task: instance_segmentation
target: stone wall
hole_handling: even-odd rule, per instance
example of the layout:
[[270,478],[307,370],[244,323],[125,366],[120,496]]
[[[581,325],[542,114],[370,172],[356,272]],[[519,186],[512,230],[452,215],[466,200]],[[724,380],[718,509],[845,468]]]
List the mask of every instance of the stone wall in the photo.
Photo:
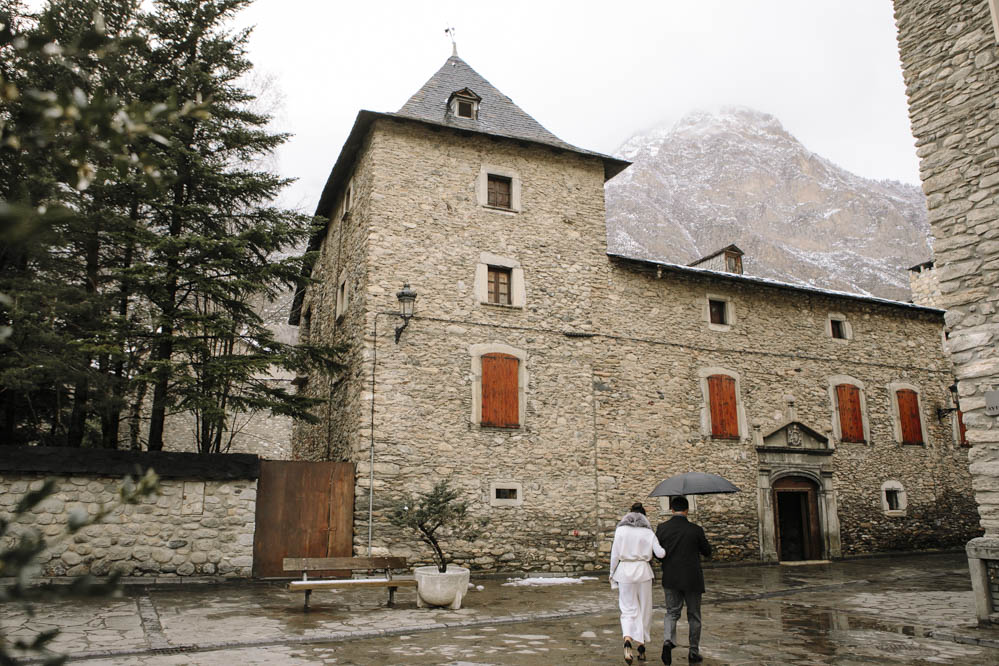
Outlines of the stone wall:
[[[12,536],[37,530],[51,545],[39,558],[41,576],[105,575],[114,572],[130,576],[199,576],[247,577],[251,576],[257,485],[255,456],[234,457],[239,469],[235,468],[222,456],[205,457],[186,454],[135,454],[94,450],[31,449],[14,452],[0,463],[0,516],[5,518],[25,494],[42,486],[45,478],[56,480],[57,491],[11,527]],[[71,511],[96,515],[101,505],[114,505],[122,478],[118,471],[136,465],[158,468],[162,474],[159,493],[136,504],[117,508],[100,523],[86,528],[74,535],[62,538]],[[204,478],[171,478],[173,473],[201,465],[217,467]],[[103,466],[108,472],[94,475],[93,468]]]
[[969,441],[973,444],[970,459],[979,511],[987,534],[999,534],[999,431],[994,418],[984,415],[984,392],[999,387],[999,314],[995,313],[999,292],[999,165],[996,95],[999,90],[999,62],[996,58],[996,38],[987,2],[944,2],[940,0],[895,0],[899,45],[910,108],[910,115],[935,243],[934,258],[950,335],[949,347],[958,379],[958,389]]
[[[474,503],[476,513],[489,518],[488,536],[478,543],[454,547],[458,559],[483,569],[593,569],[602,566],[596,554],[591,353],[586,341],[567,339],[562,331],[591,329],[592,298],[604,259],[603,167],[601,161],[561,151],[428,130],[417,124],[381,120],[375,125],[367,159],[375,165],[370,213],[368,284],[368,331],[373,328],[372,312],[397,311],[396,292],[404,279],[418,292],[417,313],[396,345],[392,337],[399,318],[380,318],[375,393],[375,550],[426,560],[428,553],[387,525],[385,511],[407,491],[428,490],[437,479],[450,476]],[[524,427],[516,430],[482,428],[472,422],[472,345],[504,344],[527,351],[532,394],[527,401]],[[475,274],[484,252],[525,265],[527,302],[524,308],[483,304],[476,299]],[[520,214],[480,207],[476,188],[485,165],[513,173],[523,183]],[[364,553],[367,543],[368,431],[359,440],[354,550]],[[490,484],[508,479],[523,483],[524,503],[518,507],[490,505]],[[365,380],[369,379],[371,352],[369,339]]]
[[[373,227],[372,202],[383,196],[375,187],[372,167],[374,152],[367,147],[371,139],[370,135],[365,142],[350,180],[352,206],[343,212],[343,191],[339,194],[311,274],[313,282],[306,291],[302,305],[299,332],[300,340],[317,340],[343,346],[345,370],[335,378],[309,377],[299,390],[311,397],[323,397],[326,405],[317,409],[319,424],[295,423],[292,444],[294,460],[352,461],[364,444],[361,430],[367,422],[369,399],[362,396],[370,390],[370,371],[366,366],[365,360],[369,344],[367,340],[375,320],[368,308],[369,278],[367,267],[369,236],[378,232]],[[390,309],[397,309],[392,285],[385,285],[392,298]],[[337,308],[342,293],[346,304]],[[384,317],[379,317],[383,325],[388,327]]]
[[[939,421],[935,409],[945,405],[952,374],[941,344],[941,313],[759,285],[745,280],[698,275],[685,276],[615,260],[598,327],[606,341],[598,354],[597,415],[611,427],[599,434],[608,455],[601,455],[601,507],[605,507],[604,525],[611,523],[618,509],[666,476],[690,470],[714,471],[727,477],[746,492],[731,496],[704,498],[697,503],[700,516],[725,559],[759,558],[757,484],[758,455],[749,432],[743,431],[740,441],[713,440],[703,426],[704,400],[697,377],[704,368],[722,368],[738,375],[741,405],[748,426],[757,423],[765,434],[787,421],[787,398],[793,397],[798,421],[832,438],[832,484],[836,491],[843,555],[957,543],[976,532],[977,515],[968,494],[967,450],[955,444],[950,415]],[[834,434],[835,408],[830,390],[830,378],[846,375],[863,384],[871,440],[865,444],[838,442]],[[890,384],[902,381],[919,387],[926,446],[904,446],[895,439]],[[881,504],[883,482],[896,479],[905,487],[910,505],[904,518],[886,516]],[[705,315],[707,295],[730,299],[735,321],[728,330],[711,330]],[[829,313],[843,314],[852,335],[850,340],[832,339],[826,327]],[[939,521],[936,503],[945,498],[955,509],[955,522]]]
[[[346,318],[342,331],[359,349],[360,363],[343,379],[361,399],[330,405],[334,415],[325,425],[357,464],[354,552],[367,552],[370,399],[374,401],[374,552],[425,560],[429,554],[388,524],[386,512],[409,492],[428,490],[439,478],[451,478],[490,527],[477,543],[449,545],[457,560],[484,570],[592,570],[606,567],[612,532],[621,514],[665,477],[690,470],[714,471],[730,477],[744,493],[700,499],[696,511],[724,561],[762,557],[758,481],[762,464],[750,432],[754,421],[765,432],[786,420],[788,396],[793,396],[800,421],[832,436],[835,416],[830,379],[845,374],[863,385],[871,438],[865,445],[832,441],[829,494],[839,501],[841,544],[830,555],[949,545],[974,535],[977,519],[968,496],[967,450],[954,445],[950,416],[936,419],[954,375],[941,347],[941,312],[907,306],[762,285],[749,279],[657,270],[649,264],[608,259],[606,255],[601,162],[595,158],[481,136],[431,130],[414,123],[378,120],[371,133],[360,166],[370,189],[354,215],[361,221],[353,244],[363,277],[366,320]],[[513,350],[524,359],[524,421],[515,429],[484,428],[474,421],[475,350],[495,347]],[[739,441],[717,441],[704,428],[703,371],[718,366],[738,375],[743,425]],[[484,256],[515,263],[523,269],[526,299],[523,308],[479,303],[475,280]],[[891,384],[901,382],[918,387],[926,445],[904,447],[895,438]],[[499,211],[480,205],[476,189],[484,167],[515,174],[523,186],[520,212]],[[377,338],[373,337],[374,313],[396,311],[395,293],[404,280],[418,292],[417,313],[397,343],[392,336],[398,317],[380,317]],[[900,482],[909,497],[905,515],[887,515],[882,506],[882,484]],[[729,300],[734,319],[724,331],[712,328],[707,319],[707,295]],[[493,502],[492,489],[498,483],[519,487],[518,503]],[[832,339],[828,321],[832,314],[847,322],[851,340]],[[939,501],[949,501],[954,520],[938,521]],[[664,506],[649,500],[653,521],[665,516]],[[374,347],[378,347],[374,392],[369,391]],[[322,279],[309,289],[319,294],[331,287]],[[301,451],[319,451],[302,436]],[[331,229],[327,245],[341,232]]]
[[999,167],[996,96],[999,92],[999,69],[993,1],[895,0],[895,18],[911,123],[920,159],[920,173],[934,239],[934,258],[949,335],[949,352],[955,367],[960,404],[972,448],[969,455],[975,498],[987,538],[967,545],[980,620],[987,621],[993,613],[982,558],[996,559],[999,552],[999,431],[995,417],[985,414],[985,392],[999,388],[999,315],[996,310],[999,293]]

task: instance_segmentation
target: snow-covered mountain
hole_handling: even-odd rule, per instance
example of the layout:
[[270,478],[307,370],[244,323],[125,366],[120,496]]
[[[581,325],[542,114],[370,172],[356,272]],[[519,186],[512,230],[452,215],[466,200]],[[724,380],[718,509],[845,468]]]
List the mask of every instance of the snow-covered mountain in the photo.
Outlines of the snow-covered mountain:
[[923,194],[917,187],[892,181],[876,181],[856,176],[804,148],[772,115],[741,107],[727,107],[717,113],[693,112],[670,128],[657,128],[630,138],[616,153],[634,164],[606,185],[608,248],[611,253],[685,264],[733,243],[745,251],[745,274],[901,300],[910,299],[907,268],[930,258],[929,227]]

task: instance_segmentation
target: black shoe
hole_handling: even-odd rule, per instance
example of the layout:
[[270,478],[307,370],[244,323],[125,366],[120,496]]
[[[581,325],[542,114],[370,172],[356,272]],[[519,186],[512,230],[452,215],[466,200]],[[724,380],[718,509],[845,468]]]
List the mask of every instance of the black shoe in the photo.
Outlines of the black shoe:
[[665,641],[663,647],[661,657],[663,663],[668,665],[672,663],[672,659],[671,650],[675,647],[673,643],[669,641]]
[[646,648],[644,644],[642,644],[637,647],[637,660],[642,662],[647,661],[646,652]]
[[688,663],[698,663],[704,660],[703,656],[698,653],[694,652],[690,652],[688,655]]
[[632,664],[633,658],[632,645],[629,640],[624,640],[624,659],[627,664]]

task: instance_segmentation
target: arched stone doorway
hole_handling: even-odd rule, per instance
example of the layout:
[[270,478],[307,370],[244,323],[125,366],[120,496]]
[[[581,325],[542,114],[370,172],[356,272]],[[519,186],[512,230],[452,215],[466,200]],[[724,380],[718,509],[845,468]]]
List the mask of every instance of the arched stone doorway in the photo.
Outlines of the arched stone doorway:
[[779,561],[824,560],[822,532],[818,502],[819,488],[818,484],[808,478],[801,476],[786,476],[776,480],[772,485],[775,526],[776,545]]
[[759,458],[758,477],[758,498],[761,559],[767,562],[833,559],[841,556],[841,548],[833,463],[835,451],[827,437],[794,419],[793,403],[790,403],[788,421],[765,436],[758,425],[754,425],[754,440]]

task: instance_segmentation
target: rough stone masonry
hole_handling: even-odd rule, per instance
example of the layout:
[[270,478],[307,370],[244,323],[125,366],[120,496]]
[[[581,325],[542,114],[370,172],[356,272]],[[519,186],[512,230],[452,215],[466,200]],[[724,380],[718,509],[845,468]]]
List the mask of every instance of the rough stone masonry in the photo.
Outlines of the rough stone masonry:
[[[448,544],[457,561],[484,570],[589,570],[606,568],[614,525],[633,500],[646,500],[653,522],[665,516],[665,505],[646,497],[660,479],[691,470],[721,473],[743,489],[739,494],[698,498],[695,512],[723,560],[791,560],[793,530],[815,533],[815,558],[959,545],[978,532],[965,449],[956,438],[955,413],[946,411],[954,372],[942,348],[941,310],[760,280],[751,277],[607,255],[603,183],[626,164],[521,129],[534,122],[455,56],[413,99],[427,99],[428,113],[377,114],[362,112],[327,185],[317,213],[329,219],[327,230],[313,240],[317,258],[293,316],[304,337],[349,345],[349,371],[331,383],[310,381],[302,389],[327,400],[318,425],[300,425],[293,440],[297,458],[357,463],[354,551],[368,551],[368,492],[372,491],[372,552],[427,560],[415,539],[388,525],[387,512],[404,497],[449,477],[490,526],[475,543]],[[516,426],[495,427],[482,423],[483,357],[489,353],[515,360]],[[733,384],[737,433],[715,437],[708,380],[720,376]],[[837,395],[841,384],[858,394],[863,441],[843,441]],[[897,396],[901,389],[915,394],[921,442],[902,443]],[[450,92],[465,88],[482,97],[476,118],[454,119],[444,106]],[[396,293],[406,281],[418,292],[417,313],[399,337]],[[509,274],[513,299],[492,303],[483,281],[490,270]],[[489,205],[483,184],[491,174],[511,183],[510,205]],[[792,517],[784,493],[798,493],[808,510]],[[720,303],[727,321],[712,322],[710,301]]]
[[996,5],[994,1],[895,0],[895,17],[910,114],[933,233],[935,262],[949,335],[948,349],[955,368],[961,405],[971,446],[969,458],[975,496],[986,537],[969,544],[973,582],[979,595],[978,617],[986,621],[995,610],[987,593],[987,561],[999,561],[999,432],[995,417],[985,414],[986,394],[999,388],[999,314],[995,311],[999,293],[999,141],[999,65],[996,38]]

